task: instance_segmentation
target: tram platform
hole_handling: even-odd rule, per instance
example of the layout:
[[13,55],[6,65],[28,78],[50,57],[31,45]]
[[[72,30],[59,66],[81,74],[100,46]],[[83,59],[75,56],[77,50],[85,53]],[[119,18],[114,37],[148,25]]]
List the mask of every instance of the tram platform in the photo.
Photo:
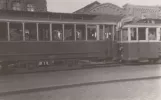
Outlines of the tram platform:
[[89,69],[81,70],[63,71],[57,72],[39,73],[28,74],[24,74],[4,76],[0,76],[0,94],[3,93],[11,91],[16,91],[32,89],[36,88],[53,87],[68,85],[85,83],[103,81],[108,81],[126,79],[132,79],[139,78],[150,77],[161,76],[161,65],[144,65],[140,66],[128,66],[120,67],[102,68]]

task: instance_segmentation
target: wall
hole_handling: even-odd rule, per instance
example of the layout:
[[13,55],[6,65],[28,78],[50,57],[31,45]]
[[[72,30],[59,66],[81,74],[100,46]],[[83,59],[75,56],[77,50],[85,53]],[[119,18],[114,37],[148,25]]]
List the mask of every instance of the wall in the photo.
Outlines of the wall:
[[33,4],[35,7],[35,11],[36,11],[40,12],[38,11],[46,12],[47,10],[47,4],[46,0],[0,0],[0,8],[3,9],[8,10],[12,10],[12,3],[16,1],[21,3],[21,9],[24,11],[28,10],[27,9],[27,4]]

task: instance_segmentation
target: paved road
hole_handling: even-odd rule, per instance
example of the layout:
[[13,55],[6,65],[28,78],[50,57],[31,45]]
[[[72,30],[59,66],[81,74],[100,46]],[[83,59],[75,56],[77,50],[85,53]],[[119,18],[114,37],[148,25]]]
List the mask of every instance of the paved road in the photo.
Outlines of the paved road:
[[4,96],[0,97],[0,100],[161,100],[161,79],[155,79],[151,80],[142,80],[138,81],[120,82],[104,84],[101,84],[85,86],[80,87],[68,88],[60,89],[58,90],[44,91],[32,93],[19,94],[19,95]]
[[161,65],[151,65],[149,66],[145,65],[143,66],[133,66],[117,67],[92,69],[80,70],[67,71],[57,72],[41,73],[31,74],[27,74],[21,75],[23,74],[18,75],[6,76],[1,76],[0,79],[0,93],[11,91],[15,91],[20,90],[37,88],[50,87],[66,85],[76,84],[92,82],[105,81],[115,80],[120,79],[125,79],[138,78],[156,76],[161,76]]

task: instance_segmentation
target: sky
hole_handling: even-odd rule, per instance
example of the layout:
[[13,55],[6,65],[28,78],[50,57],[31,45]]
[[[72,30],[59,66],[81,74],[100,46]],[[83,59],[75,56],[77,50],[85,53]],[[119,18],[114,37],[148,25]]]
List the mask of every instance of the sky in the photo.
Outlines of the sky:
[[[71,13],[91,3],[95,1],[96,1],[96,0],[47,0],[48,11],[54,12],[58,12]],[[102,3],[112,3],[117,5],[121,7],[122,6],[127,3],[138,5],[161,5],[161,0],[97,0],[99,2]]]

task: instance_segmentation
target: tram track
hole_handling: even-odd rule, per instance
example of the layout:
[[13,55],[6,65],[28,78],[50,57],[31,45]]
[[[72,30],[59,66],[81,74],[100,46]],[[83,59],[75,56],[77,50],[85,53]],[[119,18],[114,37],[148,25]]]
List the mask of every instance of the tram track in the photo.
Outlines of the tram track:
[[47,87],[49,86],[44,87],[28,89],[16,90],[4,92],[0,92],[0,96],[5,96],[16,95],[29,93],[42,92],[49,91],[58,90],[65,89],[74,88],[78,88],[88,86],[102,85],[105,84],[120,83],[126,82],[139,81],[154,80],[161,79],[161,76],[153,76],[149,77],[142,77],[136,78],[122,79],[110,80],[104,81],[100,81],[90,82],[75,84],[65,85],[55,86],[51,86]]
[[135,66],[139,65],[137,66],[144,65],[157,65],[161,64],[161,63],[154,63],[156,64],[148,63],[109,63],[105,64],[85,64],[80,66],[74,67],[70,67],[56,68],[52,66],[48,67],[41,67],[37,69],[31,70],[18,70],[20,69],[12,71],[5,73],[0,73],[0,76],[12,75],[19,74],[26,74],[39,73],[54,72],[68,71],[77,70],[81,70],[92,69],[99,68],[103,68],[108,67],[106,68],[111,67],[118,67],[131,66]]
[[69,71],[76,70],[80,70],[91,69],[98,68],[113,67],[118,67],[122,65],[120,64],[112,63],[114,64],[87,64],[79,66],[73,67],[68,67],[56,68],[52,66],[48,67],[39,67],[38,69],[32,70],[19,70],[19,69],[15,71],[13,71],[6,73],[1,73],[0,75],[3,76],[8,75],[23,74],[39,73],[54,72]]

